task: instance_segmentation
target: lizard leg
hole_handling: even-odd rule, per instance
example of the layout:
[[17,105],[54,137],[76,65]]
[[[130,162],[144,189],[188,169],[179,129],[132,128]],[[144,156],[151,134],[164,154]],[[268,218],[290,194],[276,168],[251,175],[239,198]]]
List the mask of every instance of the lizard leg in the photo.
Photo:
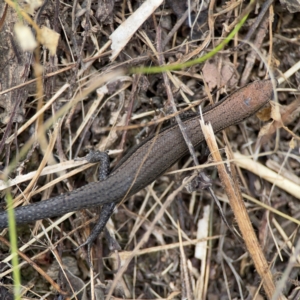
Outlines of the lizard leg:
[[[109,233],[105,227],[114,210],[117,204],[113,202],[111,203],[103,205],[97,222],[92,231],[92,232],[85,242],[79,246],[76,250],[84,246],[88,245],[88,261],[90,266],[92,266],[90,256],[91,246],[94,241],[103,230],[107,231],[106,232],[106,237],[112,239]],[[96,151],[92,151],[84,158],[90,162],[99,162],[101,165],[98,172],[98,180],[101,181],[105,180],[108,176],[110,167],[110,162],[108,154],[105,152]],[[108,241],[112,244],[118,244],[115,242]]]

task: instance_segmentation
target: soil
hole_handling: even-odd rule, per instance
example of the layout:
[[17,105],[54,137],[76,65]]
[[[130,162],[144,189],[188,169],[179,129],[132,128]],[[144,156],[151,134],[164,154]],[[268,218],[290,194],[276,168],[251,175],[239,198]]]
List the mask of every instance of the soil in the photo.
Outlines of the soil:
[[[237,193],[241,196],[258,242],[257,250],[267,265],[265,272],[270,274],[269,282],[259,270],[258,262],[240,235],[238,216],[233,213],[222,181],[207,149],[195,149],[212,192],[202,185],[191,193],[179,188],[186,177],[192,174],[193,161],[187,156],[149,186],[118,206],[107,225],[110,238],[103,232],[93,244],[91,251],[93,270],[89,267],[86,247],[74,250],[86,240],[101,208],[75,212],[68,217],[48,219],[16,227],[23,299],[65,299],[76,294],[79,299],[119,299],[269,299],[270,293],[284,299],[299,299],[298,283],[300,256],[299,232],[300,198],[299,116],[300,6],[299,1],[254,1],[253,5],[243,1],[195,1],[166,0],[152,10],[148,7],[149,17],[140,13],[141,23],[126,41],[125,33],[117,38],[113,35],[119,27],[132,28],[126,22],[147,1],[87,0],[47,0],[36,6],[35,2],[20,6],[27,12],[32,24],[9,0],[0,2],[0,154],[2,210],[6,208],[5,195],[9,191],[17,205],[25,205],[65,193],[97,179],[96,166],[85,168],[73,162],[74,157],[83,157],[91,150],[109,151],[112,169],[131,147],[156,131],[158,125],[164,126],[176,120],[161,122],[162,118],[173,113],[172,97],[178,110],[186,109],[191,103],[206,107],[251,82],[272,76],[278,80],[278,85],[271,105],[242,123],[217,134],[218,147],[225,162],[229,153],[239,153],[252,159],[245,165],[226,165]],[[13,299],[14,287],[11,265],[8,229],[3,229],[0,241],[0,299]],[[25,24],[38,44],[24,52],[14,29],[17,23]],[[135,68],[175,65],[177,69],[167,72],[168,83],[160,70],[154,73]],[[205,56],[223,43],[223,47],[211,58],[186,66],[179,65]],[[223,42],[246,15],[246,20],[240,30],[228,43]],[[3,189],[5,175],[16,180],[9,189]],[[261,170],[268,170],[280,178],[276,184]],[[36,27],[52,29],[39,39]],[[162,205],[171,199],[171,204],[163,210]],[[161,216],[156,223],[152,223],[157,215]],[[44,169],[49,171],[46,175],[39,173]]]

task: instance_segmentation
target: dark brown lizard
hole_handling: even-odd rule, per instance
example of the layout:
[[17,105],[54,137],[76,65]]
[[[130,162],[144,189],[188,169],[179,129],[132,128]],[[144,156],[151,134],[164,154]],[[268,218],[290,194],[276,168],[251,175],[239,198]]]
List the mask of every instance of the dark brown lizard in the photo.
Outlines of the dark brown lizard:
[[[134,194],[151,183],[161,175],[177,161],[189,152],[178,125],[172,125],[162,130],[158,135],[153,135],[146,139],[140,144],[132,148],[123,158],[104,181],[90,183],[82,187],[75,190],[47,200],[25,206],[19,207],[15,209],[15,216],[17,224],[30,222],[41,219],[59,216],[67,213],[85,208],[102,205],[106,208],[106,219],[110,216],[116,204],[122,200]],[[256,112],[266,104],[272,97],[273,88],[270,80],[264,80],[262,81],[256,81],[238,90],[213,106],[204,111],[203,115],[205,122],[211,122],[214,132],[216,133],[230,126],[241,122]],[[194,115],[183,121],[191,141],[194,147],[198,147],[204,140],[199,121],[199,115]],[[7,212],[0,212],[0,228],[8,227]],[[85,244],[91,243],[89,239]],[[102,226],[105,226],[106,220]]]

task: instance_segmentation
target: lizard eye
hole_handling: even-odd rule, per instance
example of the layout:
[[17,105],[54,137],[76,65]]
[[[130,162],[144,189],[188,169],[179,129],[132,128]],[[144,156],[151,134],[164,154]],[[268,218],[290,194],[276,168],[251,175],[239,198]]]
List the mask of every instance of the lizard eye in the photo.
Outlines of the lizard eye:
[[251,98],[248,98],[244,99],[244,103],[247,104],[245,105],[249,107],[251,102]]

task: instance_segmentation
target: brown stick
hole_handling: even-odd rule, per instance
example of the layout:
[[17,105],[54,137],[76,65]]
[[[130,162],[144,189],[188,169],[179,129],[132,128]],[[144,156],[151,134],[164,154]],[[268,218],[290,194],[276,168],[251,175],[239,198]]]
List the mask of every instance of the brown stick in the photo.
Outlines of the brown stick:
[[[275,285],[268,264],[255,234],[240,192],[237,182],[230,177],[223,163],[217,165],[219,175],[222,182],[230,204],[246,246],[253,260],[256,269],[262,280],[262,284],[269,300],[275,292]],[[218,150],[215,138],[211,125],[205,125],[203,119],[200,122],[206,141],[214,160],[217,162],[222,162],[221,156]],[[233,164],[231,164],[230,169],[235,171]],[[278,299],[285,299],[285,297],[281,295]]]

